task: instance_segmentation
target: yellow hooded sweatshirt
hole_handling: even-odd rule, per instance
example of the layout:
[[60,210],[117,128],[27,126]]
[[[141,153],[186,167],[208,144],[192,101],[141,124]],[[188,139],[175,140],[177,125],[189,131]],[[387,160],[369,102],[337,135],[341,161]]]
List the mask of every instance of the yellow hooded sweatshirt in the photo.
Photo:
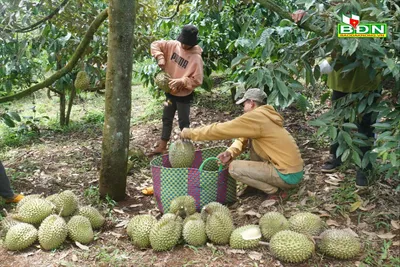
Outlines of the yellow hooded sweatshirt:
[[283,118],[271,105],[263,105],[230,121],[222,123],[214,123],[208,126],[190,129],[189,134],[189,138],[194,141],[211,140],[219,140],[237,138],[233,144],[228,149],[234,159],[245,150],[249,139],[251,139],[253,148],[255,152],[259,156],[266,161],[271,162],[276,169],[282,174],[291,174],[301,172],[304,164],[298,147],[294,139],[283,126]]

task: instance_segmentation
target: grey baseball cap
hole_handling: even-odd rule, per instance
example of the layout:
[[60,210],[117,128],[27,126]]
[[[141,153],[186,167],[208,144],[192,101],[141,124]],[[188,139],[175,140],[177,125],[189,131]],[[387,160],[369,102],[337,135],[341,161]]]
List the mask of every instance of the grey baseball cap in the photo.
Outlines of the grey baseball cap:
[[244,95],[243,98],[237,101],[236,104],[241,104],[247,100],[253,100],[258,102],[263,103],[265,98],[267,98],[267,94],[262,90],[258,88],[251,88],[247,90]]

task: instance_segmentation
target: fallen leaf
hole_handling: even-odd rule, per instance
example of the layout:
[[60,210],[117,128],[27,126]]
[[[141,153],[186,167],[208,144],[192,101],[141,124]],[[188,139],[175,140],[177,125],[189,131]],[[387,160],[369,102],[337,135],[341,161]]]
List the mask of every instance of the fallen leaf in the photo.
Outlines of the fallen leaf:
[[377,234],[373,232],[364,231],[364,229],[362,232],[367,235],[371,237],[376,237]]
[[30,253],[26,253],[25,256],[26,257],[28,257],[34,255],[34,252],[28,252]]
[[246,252],[245,250],[237,249],[229,249],[228,248],[227,253],[232,254],[245,254]]
[[324,182],[332,185],[339,186],[339,183],[331,180],[324,180]]
[[357,226],[357,229],[360,230],[362,230],[368,228],[368,224],[364,222],[363,222],[361,224],[360,222]]
[[132,204],[134,205],[130,205],[129,207],[134,208],[139,207],[144,205],[142,204]]
[[359,207],[360,210],[365,211],[369,211],[375,208],[377,206],[374,204],[372,205],[370,205],[366,207]]
[[72,261],[76,262],[77,260],[78,262],[78,258],[75,254],[73,255],[72,256]]
[[315,197],[316,195],[316,193],[315,192],[307,191],[307,195],[310,197]]
[[261,207],[264,207],[273,206],[277,201],[273,199],[268,199],[270,200],[267,200],[261,203]]
[[358,201],[357,201],[353,203],[352,203],[350,207],[350,210],[348,211],[353,212],[356,210],[361,206],[362,202]]
[[110,232],[110,234],[118,238],[119,238],[123,235],[113,232]]
[[262,253],[256,252],[257,251],[252,251],[248,254],[249,256],[252,260],[257,260],[257,261],[261,260],[262,256]]
[[334,220],[328,219],[326,222],[327,225],[330,226],[335,225],[333,226],[339,227],[340,226],[339,223]]
[[300,203],[302,206],[306,205],[306,203],[308,199],[307,197],[304,197],[303,200],[300,201]]
[[399,221],[391,220],[391,224],[394,229],[395,230],[396,230],[400,229],[400,226]]
[[78,245],[76,246],[83,250],[87,250],[88,252],[89,248],[89,247],[80,243],[76,241],[75,240],[75,244]]
[[400,241],[395,241],[394,243],[393,241],[393,246],[400,246]]
[[252,210],[250,210],[245,213],[243,214],[251,216],[255,216],[259,218],[261,218],[261,214],[256,212]]
[[359,237],[359,235],[351,229],[349,228],[344,228],[346,229],[342,229],[351,235],[355,237]]
[[119,209],[114,208],[113,211],[118,212],[116,213],[124,214],[124,211]]
[[387,232],[389,233],[382,234],[378,234],[377,236],[382,239],[391,239],[395,237],[397,235],[390,233],[392,232]]
[[116,228],[125,227],[129,222],[129,220],[124,220],[120,222],[115,226]]

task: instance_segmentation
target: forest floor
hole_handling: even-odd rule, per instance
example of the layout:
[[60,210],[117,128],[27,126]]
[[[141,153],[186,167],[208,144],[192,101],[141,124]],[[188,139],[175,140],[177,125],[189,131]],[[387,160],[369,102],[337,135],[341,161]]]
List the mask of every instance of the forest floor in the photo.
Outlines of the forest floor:
[[[104,105],[103,96],[91,94],[83,96],[74,106],[71,126],[65,129],[55,127],[58,105],[57,98],[49,99],[44,95],[38,94],[34,104],[27,100],[14,103],[12,107],[28,114],[31,106],[36,105],[35,117],[50,116],[48,124],[41,125],[41,135],[24,142],[17,142],[14,146],[0,149],[0,158],[6,168],[14,189],[26,195],[42,193],[46,196],[67,189],[74,191],[79,197],[81,204],[91,204],[98,208],[107,219],[107,223],[95,236],[95,240],[87,246],[79,246],[68,240],[58,249],[51,251],[43,251],[37,243],[22,252],[9,252],[0,245],[0,266],[201,266],[400,266],[400,193],[395,191],[395,181],[377,179],[365,192],[357,191],[354,184],[355,169],[346,165],[338,173],[324,174],[320,172],[321,165],[328,156],[328,144],[315,136],[316,129],[307,124],[327,107],[320,107],[319,111],[304,114],[292,107],[281,112],[285,120],[285,126],[297,141],[305,163],[305,176],[299,187],[290,192],[290,198],[285,201],[265,200],[265,196],[257,195],[240,198],[230,208],[233,215],[235,226],[258,223],[260,216],[269,211],[278,211],[288,217],[300,211],[309,211],[322,217],[329,228],[349,228],[360,237],[363,245],[363,252],[353,260],[341,261],[326,257],[316,252],[308,261],[297,265],[280,262],[271,255],[267,247],[263,246],[250,250],[236,250],[208,243],[203,247],[197,248],[185,245],[179,245],[169,252],[155,252],[151,249],[139,250],[132,245],[126,233],[126,223],[135,215],[150,212],[157,217],[161,216],[153,197],[143,195],[140,190],[153,183],[148,158],[132,159],[133,168],[127,178],[126,200],[117,203],[109,199],[103,201],[99,197],[98,184],[101,156],[102,124]],[[162,102],[153,100],[142,87],[134,85],[132,99],[132,122],[130,147],[148,152],[153,148],[161,133],[161,118]],[[210,92],[201,92],[196,99],[191,112],[192,128],[218,121],[227,121],[241,114],[242,108],[231,104],[228,93],[218,88]],[[195,142],[199,148],[231,144],[227,141]],[[0,138],[7,139],[11,134],[0,127]],[[14,205],[3,205],[6,211],[12,212]],[[176,123],[173,135],[177,133]]]

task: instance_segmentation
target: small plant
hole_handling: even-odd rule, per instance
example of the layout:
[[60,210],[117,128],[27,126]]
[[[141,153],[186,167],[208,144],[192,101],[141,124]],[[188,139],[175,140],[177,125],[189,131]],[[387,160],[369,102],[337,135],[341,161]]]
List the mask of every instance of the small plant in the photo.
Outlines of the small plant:
[[84,196],[89,203],[94,206],[99,206],[102,202],[100,198],[99,188],[91,185],[89,188],[85,189],[84,194]]

